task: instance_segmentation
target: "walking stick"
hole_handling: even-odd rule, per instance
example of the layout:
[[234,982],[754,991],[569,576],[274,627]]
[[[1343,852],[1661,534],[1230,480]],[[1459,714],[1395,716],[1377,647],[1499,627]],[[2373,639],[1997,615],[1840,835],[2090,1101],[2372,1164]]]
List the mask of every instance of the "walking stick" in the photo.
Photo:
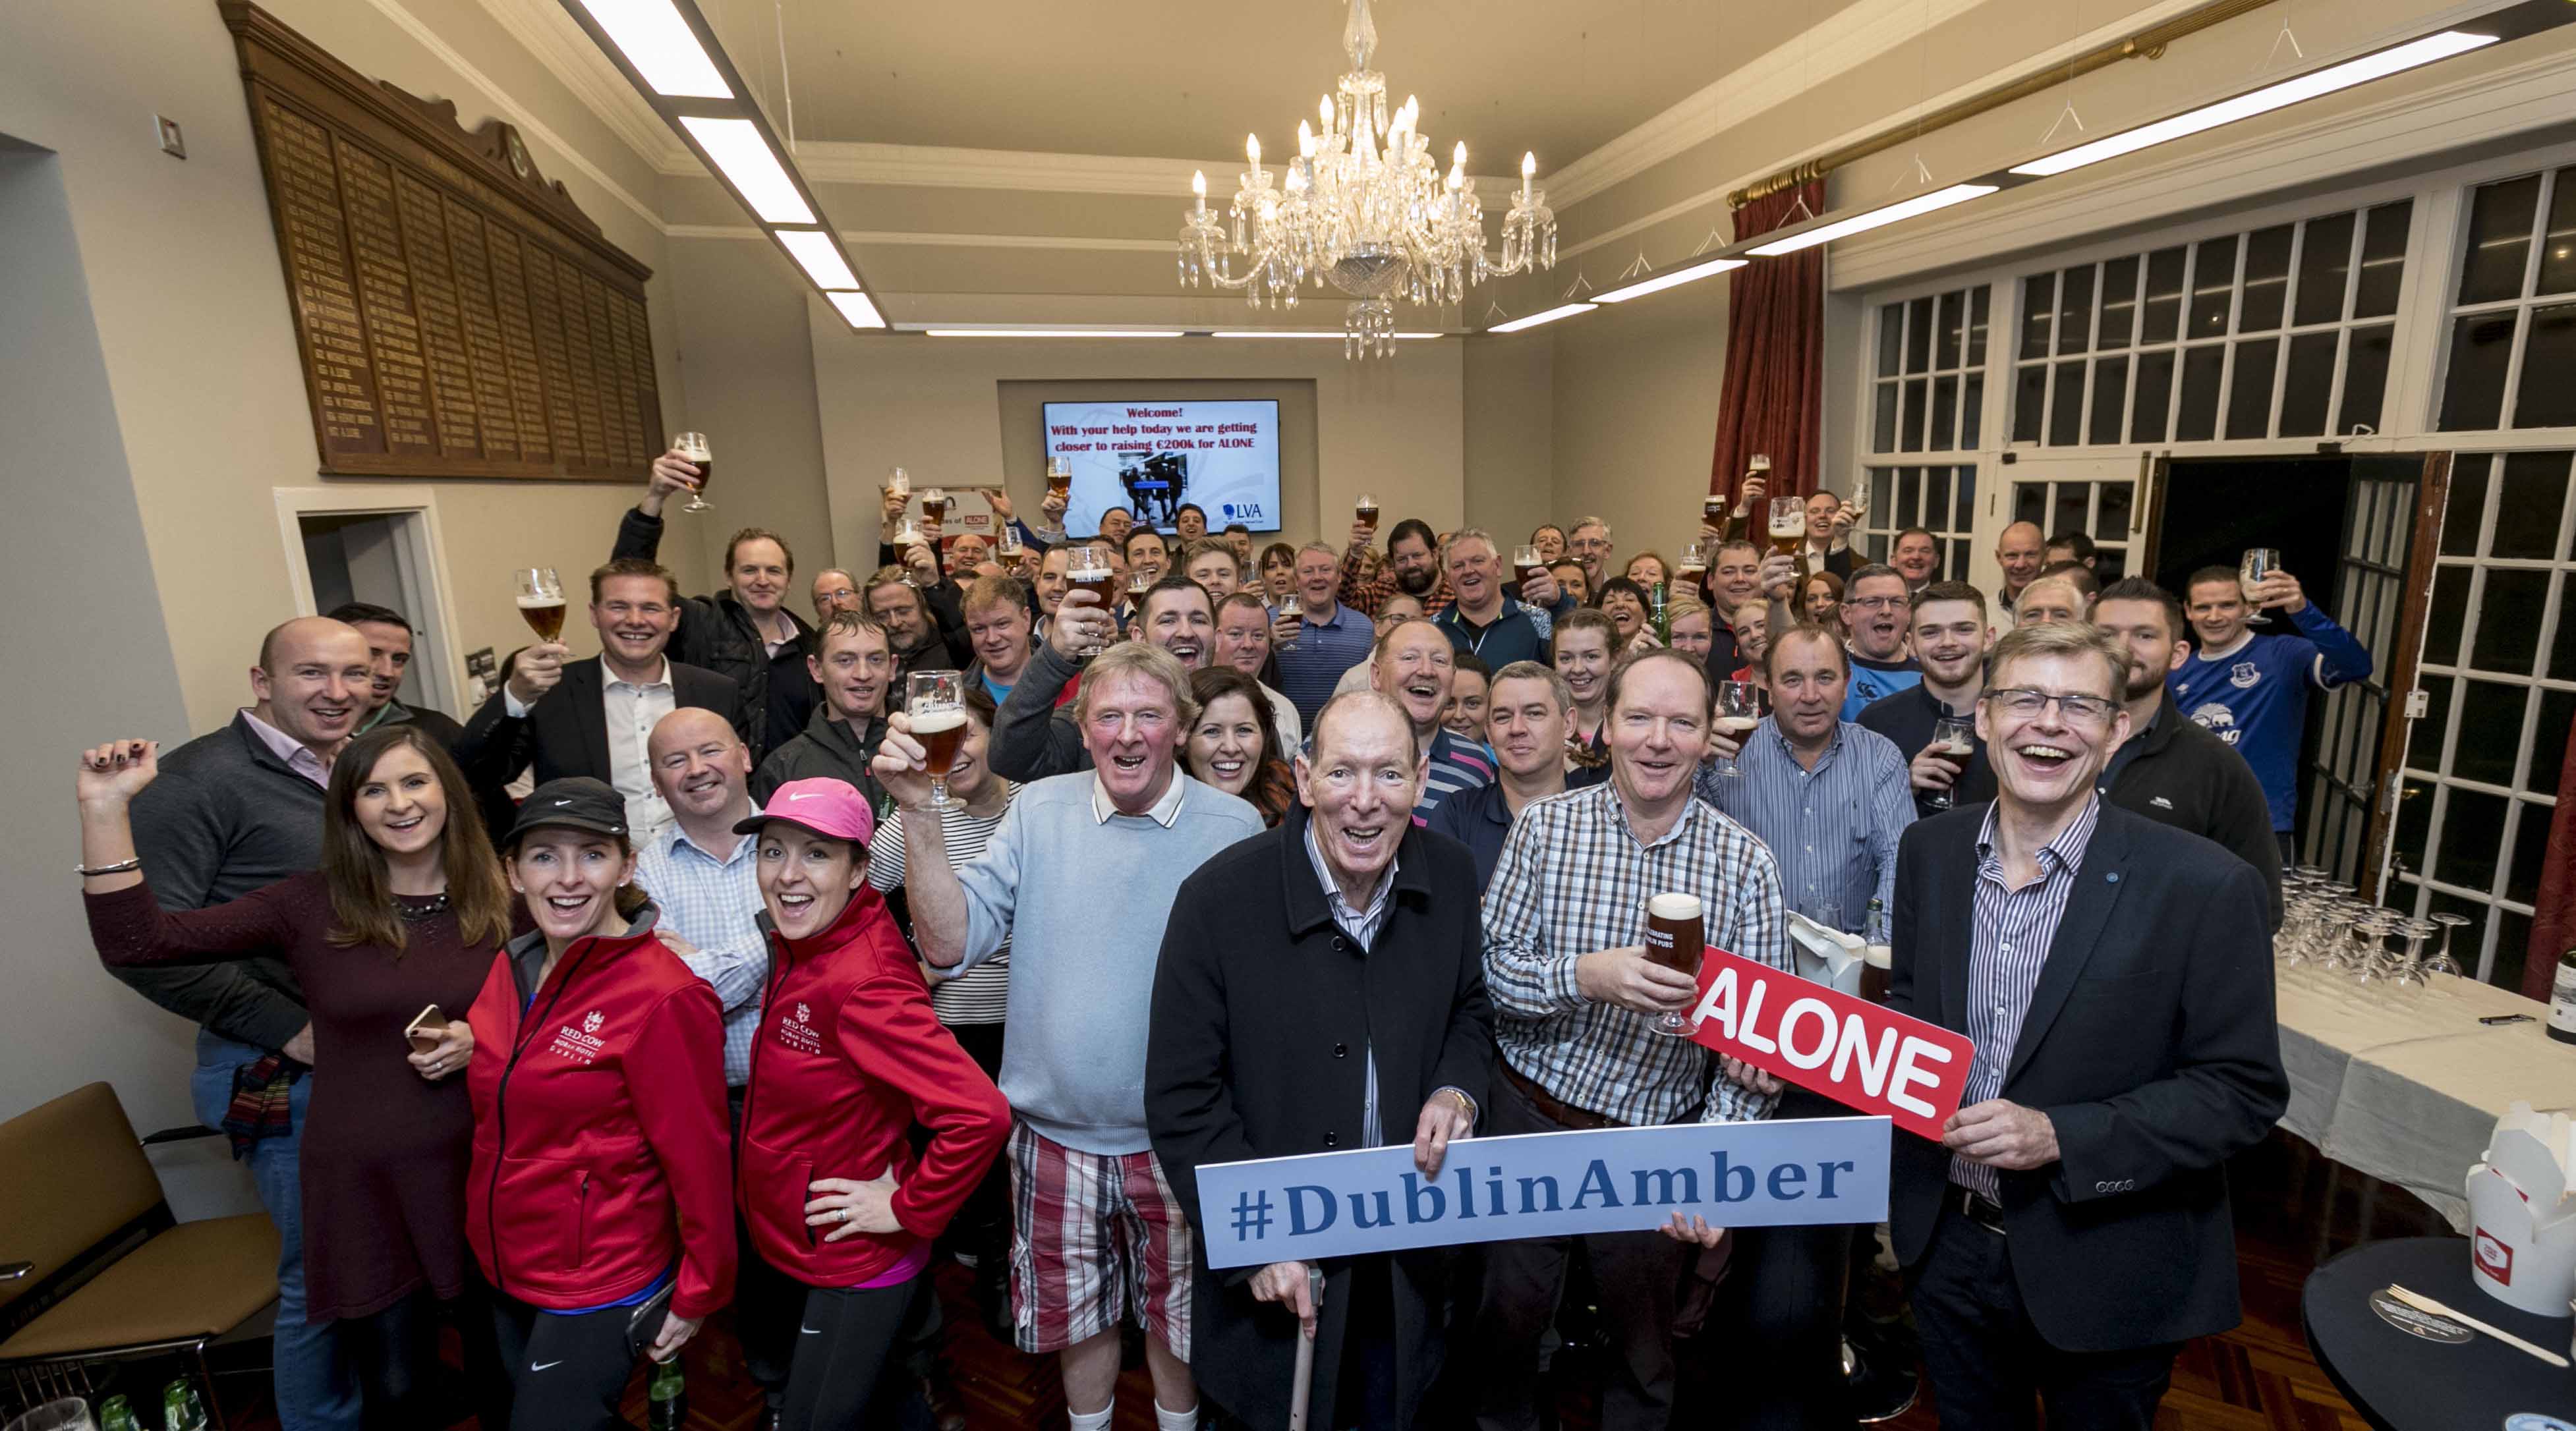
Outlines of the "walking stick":
[[[1289,1419],[1289,1431],[1305,1431],[1308,1414],[1314,1356],[1314,1338],[1301,1328],[1297,1348],[1295,1375]],[[1325,1276],[1319,1267],[1309,1266],[1310,1305],[1320,1321]]]

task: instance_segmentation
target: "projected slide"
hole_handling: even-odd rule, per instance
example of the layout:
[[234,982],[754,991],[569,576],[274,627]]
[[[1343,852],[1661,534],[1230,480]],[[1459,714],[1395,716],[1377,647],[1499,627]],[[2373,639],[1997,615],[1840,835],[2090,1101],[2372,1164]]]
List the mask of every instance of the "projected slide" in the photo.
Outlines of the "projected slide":
[[1181,505],[1193,502],[1205,512],[1211,534],[1237,522],[1259,533],[1280,529],[1278,403],[1270,400],[1189,401],[1125,400],[1044,404],[1047,454],[1069,460],[1072,476],[1065,526],[1075,536],[1097,532],[1101,515],[1113,506],[1128,508],[1137,521],[1170,533]]

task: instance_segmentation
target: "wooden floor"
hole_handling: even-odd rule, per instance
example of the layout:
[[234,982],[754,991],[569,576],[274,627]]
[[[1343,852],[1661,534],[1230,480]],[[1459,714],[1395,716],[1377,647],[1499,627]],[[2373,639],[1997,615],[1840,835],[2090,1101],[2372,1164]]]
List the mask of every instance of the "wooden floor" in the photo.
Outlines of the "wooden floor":
[[[2296,1140],[2278,1134],[2233,1167],[2245,1323],[2232,1333],[2189,1345],[2156,1422],[2159,1431],[2367,1431],[2308,1355],[2297,1312],[2301,1285],[2320,1258],[2362,1241],[2445,1230],[2419,1201],[2326,1162]],[[948,1314],[946,1360],[974,1431],[1067,1425],[1053,1365],[993,1341],[977,1319],[965,1270],[943,1260],[935,1277]],[[688,1425],[696,1431],[750,1431],[758,1425],[761,1401],[742,1371],[728,1316],[719,1315],[685,1352],[691,1401]],[[1550,1420],[1563,1431],[1590,1431],[1596,1379],[1585,1358],[1561,1357]],[[1123,1431],[1152,1431],[1151,1391],[1141,1367],[1131,1367],[1119,1385],[1116,1425]],[[261,1403],[235,1406],[234,1427],[270,1431],[276,1421],[245,1377],[228,1386],[228,1398]],[[1915,1409],[1887,1425],[1895,1431],[1928,1431],[1938,1423],[1927,1396]],[[641,1375],[627,1398],[631,1421],[644,1424]]]

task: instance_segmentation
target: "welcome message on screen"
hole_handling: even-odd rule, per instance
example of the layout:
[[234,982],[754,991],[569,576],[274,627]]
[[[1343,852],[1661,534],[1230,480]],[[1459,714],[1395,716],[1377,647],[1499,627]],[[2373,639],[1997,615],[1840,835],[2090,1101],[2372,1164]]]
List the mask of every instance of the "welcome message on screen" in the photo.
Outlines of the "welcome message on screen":
[[1100,516],[1112,506],[1127,508],[1139,522],[1172,532],[1179,505],[1193,502],[1206,513],[1211,533],[1238,522],[1258,533],[1280,529],[1278,403],[1266,400],[1192,401],[1123,400],[1106,402],[1044,404],[1047,456],[1068,461],[1072,474],[1066,530],[1084,535],[1098,530]]

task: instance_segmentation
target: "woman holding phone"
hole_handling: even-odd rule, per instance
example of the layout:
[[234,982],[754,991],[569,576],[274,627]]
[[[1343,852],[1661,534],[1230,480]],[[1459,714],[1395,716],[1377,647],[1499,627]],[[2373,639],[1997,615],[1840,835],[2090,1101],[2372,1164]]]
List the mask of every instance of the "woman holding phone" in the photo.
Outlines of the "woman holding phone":
[[407,722],[358,736],[334,761],[325,794],[322,867],[209,909],[170,912],[157,905],[132,845],[129,802],[158,776],[156,743],[127,739],[84,751],[77,774],[88,917],[99,956],[109,965],[204,962],[282,953],[300,983],[323,1076],[314,1083],[299,1168],[309,1320],[341,1322],[370,1428],[439,1423],[428,1384],[437,1377],[436,1328],[443,1312],[461,1328],[477,1415],[504,1414],[509,1401],[464,1235],[466,1175],[474,1121],[461,1073],[475,1049],[472,1027],[441,1015],[468,1007],[510,932],[513,904],[462,772],[436,742]]
[[481,1044],[467,1074],[475,1118],[465,1226],[482,1271],[498,1293],[495,1324],[514,1381],[513,1431],[574,1431],[623,1427],[618,1404],[639,1353],[667,1361],[731,1295],[736,1251],[727,1178],[730,1159],[718,996],[655,931],[653,906],[631,882],[634,864],[623,796],[596,778],[546,781],[523,802],[504,845],[506,873],[531,910],[536,928],[511,942],[491,967],[470,1015]]
[[[1011,1112],[993,1083],[939,1022],[914,955],[866,875],[874,820],[865,798],[845,781],[817,778],[788,782],[736,831],[760,836],[755,858],[772,964],[742,1114],[737,1196],[757,1255],[806,1289],[780,1424],[785,1431],[829,1431],[874,1425],[887,1409],[884,1371],[933,1296],[924,1275],[935,1239],[976,1189],[1008,1138]],[[930,1135],[916,1158],[912,1137],[917,1126]]]

